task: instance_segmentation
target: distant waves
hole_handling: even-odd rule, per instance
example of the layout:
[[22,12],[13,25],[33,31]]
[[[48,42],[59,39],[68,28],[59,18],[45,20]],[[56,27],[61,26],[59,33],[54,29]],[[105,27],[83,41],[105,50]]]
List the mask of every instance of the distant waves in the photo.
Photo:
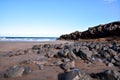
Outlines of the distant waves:
[[58,37],[0,37],[0,41],[55,41],[57,38]]

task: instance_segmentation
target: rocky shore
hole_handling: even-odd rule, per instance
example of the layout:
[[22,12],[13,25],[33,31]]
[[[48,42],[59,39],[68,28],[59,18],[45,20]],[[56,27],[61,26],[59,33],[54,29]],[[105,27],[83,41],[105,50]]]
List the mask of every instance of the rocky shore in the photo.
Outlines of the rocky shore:
[[25,80],[120,80],[120,43],[116,42],[85,42],[87,41],[81,42],[64,42],[64,40],[61,44],[61,42],[57,43],[38,43],[28,48],[22,49],[16,48],[18,49],[8,51],[0,52],[0,80]]
[[[81,32],[77,31],[69,34],[62,35],[57,39],[62,40],[73,40],[88,39],[92,39],[105,38],[109,41],[110,40],[120,40],[120,21],[114,21],[116,22],[112,22],[107,24],[100,24],[100,25],[88,28],[88,30]],[[113,38],[114,36],[115,38],[116,39]]]
[[107,24],[101,25],[103,24],[88,29],[88,30],[81,32],[77,31],[70,34],[60,36],[57,41],[49,42],[0,42],[0,80],[120,80],[120,21],[115,21],[117,22],[112,22]]

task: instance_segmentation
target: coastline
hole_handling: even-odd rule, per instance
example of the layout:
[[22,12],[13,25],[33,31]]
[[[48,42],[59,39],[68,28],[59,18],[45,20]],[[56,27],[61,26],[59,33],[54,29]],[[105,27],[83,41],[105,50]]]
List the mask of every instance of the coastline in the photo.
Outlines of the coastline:
[[0,41],[0,52],[3,51],[8,51],[18,49],[25,49],[30,48],[34,45],[47,44],[61,44],[69,42],[73,42],[71,41],[57,40],[55,41]]
[[[70,43],[74,43],[70,41],[65,41],[57,40],[55,41],[38,41],[40,42],[36,41],[38,42],[34,41],[0,41],[0,76],[1,76],[2,73],[11,66],[17,65],[18,64],[23,61],[31,59],[35,60],[39,58],[40,56],[36,54],[30,54],[18,56],[11,57],[7,56],[10,51],[21,50],[25,50],[31,48],[35,45],[51,44],[59,44]],[[40,70],[37,69],[39,68],[36,68],[36,65],[32,65],[33,69],[36,69],[38,70],[38,72],[34,72],[31,74],[24,76],[16,78],[2,78],[0,77],[0,80],[17,80],[15,79],[20,80],[30,80],[39,79],[39,78],[43,80],[48,80],[48,77],[51,77],[51,80],[57,80],[58,73],[60,73],[63,71],[60,68],[55,66],[51,67],[49,66],[45,67],[46,69],[42,71]],[[47,75],[45,75],[41,73],[45,73]],[[50,74],[52,72],[55,74]]]
[[[10,78],[6,78],[0,77],[0,80],[34,80],[60,80],[58,76],[60,76],[58,75],[65,72],[60,68],[61,61],[69,59],[67,58],[66,58],[62,56],[61,58],[59,57],[49,57],[45,56],[45,55],[52,51],[52,53],[50,53],[50,55],[55,53],[55,54],[58,54],[59,51],[65,50],[67,48],[66,45],[67,45],[72,48],[72,47],[77,49],[83,47],[88,48],[88,45],[92,47],[98,45],[98,46],[101,45],[106,49],[102,43],[101,44],[95,43],[92,44],[88,42],[78,42],[62,40],[58,40],[54,41],[38,41],[40,42],[33,41],[29,42],[19,41],[0,41],[0,75],[6,71],[9,67],[18,65],[23,66],[28,66],[33,70],[32,73],[28,74],[29,75],[24,75],[20,77]],[[96,61],[94,62],[96,63],[85,63],[80,57],[76,56],[78,58],[75,61],[75,68],[76,68],[80,69],[84,71],[88,74],[95,73],[110,69],[113,70],[119,70],[119,68],[110,63],[109,62],[109,66],[102,62]],[[41,67],[38,64],[34,63],[33,62],[38,60],[39,59],[43,58],[43,57],[48,59],[47,64],[44,64],[44,68],[42,70],[38,68]],[[106,46],[111,46],[114,45],[110,43],[109,45],[107,42]],[[30,49],[30,52],[26,53],[24,52],[25,50],[29,51]],[[35,51],[42,51],[43,50],[42,54]],[[37,48],[33,48],[34,45],[37,45]],[[58,47],[59,48],[55,48],[56,43]],[[59,44],[63,44],[62,45],[60,48]],[[52,48],[47,47],[49,46],[52,46]],[[36,52],[32,52],[31,54],[31,50]],[[25,53],[23,53],[21,55],[21,51]],[[20,54],[18,53],[17,55],[17,52],[20,52]],[[33,61],[31,62],[29,64],[29,61]],[[42,47],[38,46],[41,45],[42,45]],[[56,49],[58,52],[56,53]],[[57,65],[54,63],[58,63]],[[93,79],[91,80],[95,80],[97,79]],[[44,45],[47,44],[47,46]],[[65,56],[68,57],[70,56]],[[53,74],[50,73],[52,72]],[[47,51],[45,50],[47,49]],[[45,52],[49,52],[47,53]],[[27,60],[27,64],[26,62]],[[11,55],[12,54],[14,55]]]

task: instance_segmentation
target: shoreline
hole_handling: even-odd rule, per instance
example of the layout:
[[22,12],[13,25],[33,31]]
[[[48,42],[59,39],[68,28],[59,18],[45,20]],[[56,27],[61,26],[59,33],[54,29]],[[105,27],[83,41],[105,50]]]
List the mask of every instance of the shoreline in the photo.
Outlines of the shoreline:
[[2,52],[6,51],[4,52],[13,50],[18,49],[25,49],[30,48],[34,45],[45,44],[63,44],[69,42],[71,43],[73,41],[67,41],[61,40],[63,41],[59,40],[55,40],[57,41],[0,41],[0,52]]
[[[74,67],[82,70],[88,75],[106,70],[119,70],[119,67],[115,66],[114,63],[106,61],[110,58],[108,57],[107,59],[108,54],[110,57],[112,53],[114,55],[118,57],[116,49],[117,49],[119,50],[119,46],[120,44],[106,43],[105,44],[101,42],[90,42],[92,41],[87,42],[87,41],[82,42],[71,41],[61,40],[57,40],[55,41],[40,41],[38,42],[34,41],[30,42],[12,41],[7,41],[1,42],[0,40],[0,75],[2,78],[0,77],[0,80],[23,80],[37,80],[39,79],[44,80],[48,80],[49,77],[50,79],[51,80],[59,80],[58,77],[61,73],[64,73],[64,69],[60,66],[67,62],[72,64],[69,60],[74,60]],[[21,66],[25,68],[26,67],[31,67],[29,68],[33,71],[29,74],[25,75],[24,74],[20,77],[10,78],[5,78],[3,74],[5,73],[8,68],[9,70],[11,66],[12,67],[14,68],[16,66]],[[107,49],[108,53],[105,55],[106,59],[103,57],[104,58],[106,62],[101,58],[99,56],[97,59],[97,55],[104,56],[101,54],[99,54],[100,52],[104,54]],[[94,61],[92,62],[91,63],[91,58]],[[69,66],[67,68],[71,67],[71,66],[69,63]],[[88,62],[85,62],[85,60],[88,60]],[[52,71],[55,74],[51,74]],[[115,47],[114,48],[113,48],[113,50],[111,46]],[[109,51],[110,51],[111,54],[109,54]],[[85,54],[87,57],[84,57]],[[111,57],[111,59],[114,59],[114,58]],[[9,73],[13,75],[15,74]],[[95,80],[97,79],[93,79],[91,80]],[[79,54],[80,52],[80,56]],[[111,60],[113,61],[115,60]],[[117,62],[116,60],[115,62]],[[68,65],[67,63],[66,65]],[[42,64],[42,68],[41,66]],[[84,52],[85,50],[85,53]],[[81,53],[82,52],[84,53]]]

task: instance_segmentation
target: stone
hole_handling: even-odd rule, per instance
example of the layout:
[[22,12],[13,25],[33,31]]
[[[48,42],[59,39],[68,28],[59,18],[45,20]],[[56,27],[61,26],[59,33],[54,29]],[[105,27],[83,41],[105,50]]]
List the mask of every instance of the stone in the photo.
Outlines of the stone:
[[86,61],[90,61],[91,63],[92,51],[90,51],[88,47],[84,46],[82,46],[77,55],[82,59]]
[[56,51],[51,50],[47,52],[46,53],[47,57],[51,58],[55,56],[57,53]]
[[107,63],[107,66],[110,67],[114,66],[113,63]]
[[94,49],[92,49],[92,51],[93,55],[95,55],[99,53]]
[[109,54],[112,56],[118,55],[117,54],[117,52],[116,51],[112,49],[108,49]]
[[35,45],[31,48],[34,50],[39,50],[41,47],[41,45]]
[[63,57],[67,57],[67,56],[69,52],[69,50],[67,49],[63,49],[58,52],[58,56]]
[[106,51],[103,50],[99,52],[100,55],[102,59],[106,60],[107,61],[111,62],[112,58],[110,54]]
[[61,65],[63,62],[60,60],[56,60],[53,64],[57,66]]
[[26,50],[23,52],[30,54],[34,53],[34,51],[30,48]]
[[44,69],[44,65],[38,65],[40,70],[43,70]]
[[73,68],[75,68],[75,61],[73,60],[74,61],[64,62],[65,63],[61,64],[61,68],[66,71],[68,71]]
[[46,57],[40,57],[39,59],[32,61],[33,63],[39,65],[43,65],[48,64],[49,59]]
[[115,62],[114,65],[120,67],[120,62]]
[[72,61],[68,58],[65,58],[61,61],[65,62],[69,62]]
[[120,72],[115,70],[106,70],[104,71],[99,73],[91,74],[91,77],[96,78],[100,80],[120,80]]
[[42,48],[38,50],[34,50],[34,53],[40,54],[44,54],[44,55],[48,52],[50,51],[43,49],[45,48]]
[[24,55],[25,54],[24,50],[18,50],[15,55],[17,56],[20,55]]
[[28,74],[32,72],[31,68],[27,66],[28,67],[24,67],[24,71],[23,74]]
[[21,50],[16,50],[8,52],[9,57],[22,55],[26,54],[25,51],[26,50],[19,49]]
[[5,79],[6,78],[10,78],[21,77],[23,74],[25,70],[24,67],[23,67],[16,65],[17,66],[13,66],[6,70],[4,74]]
[[57,49],[62,49],[63,47],[63,45],[61,44],[58,44],[54,45],[54,48]]
[[63,73],[66,74],[64,76],[64,80],[90,80],[90,76],[89,76],[83,71],[79,69],[72,69],[71,71]]
[[116,59],[114,60],[120,62],[120,54],[119,54],[117,55],[116,55],[112,58]]
[[49,49],[54,48],[54,45],[50,44],[45,44],[41,47],[44,48]]
[[16,52],[14,51],[9,51],[8,54],[9,58],[10,57],[14,56]]
[[67,54],[67,58],[76,60],[77,58],[77,57],[73,51],[71,51]]

